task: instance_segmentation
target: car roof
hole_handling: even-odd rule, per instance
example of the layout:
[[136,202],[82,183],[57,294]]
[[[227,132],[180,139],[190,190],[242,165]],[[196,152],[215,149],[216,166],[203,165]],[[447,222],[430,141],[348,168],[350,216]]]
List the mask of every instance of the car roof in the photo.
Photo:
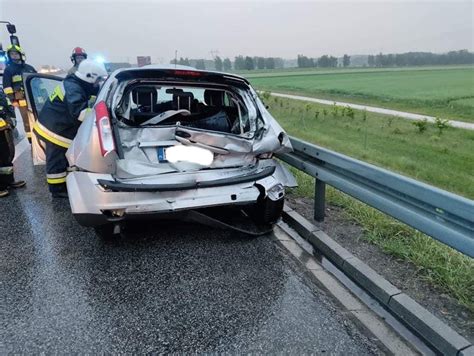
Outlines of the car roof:
[[142,67],[126,68],[122,68],[118,69],[111,74],[110,77],[114,77],[120,80],[126,79],[143,78],[149,77],[155,78],[157,74],[176,73],[173,71],[184,73],[192,72],[201,73],[203,78],[218,78],[236,80],[244,83],[248,85],[249,83],[247,79],[239,75],[216,71],[200,70],[190,66],[178,65],[170,64],[172,65],[147,65]]

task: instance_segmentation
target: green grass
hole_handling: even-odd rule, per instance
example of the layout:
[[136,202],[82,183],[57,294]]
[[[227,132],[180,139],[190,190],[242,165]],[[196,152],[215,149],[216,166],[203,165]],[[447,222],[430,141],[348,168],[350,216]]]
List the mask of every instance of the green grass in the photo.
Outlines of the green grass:
[[299,101],[267,96],[263,99],[270,111],[289,134],[302,139],[414,178],[471,199],[474,199],[474,131],[452,128],[446,128],[440,136],[434,124],[428,124],[425,132],[419,133],[412,121],[378,114],[353,110],[353,118],[349,117],[349,112],[341,107],[337,107],[337,114],[335,108],[327,105],[309,104]]
[[[328,203],[342,208],[346,219],[353,221],[361,226],[364,232],[363,239],[377,246],[386,253],[392,255],[401,260],[411,262],[417,267],[419,275],[451,296],[467,307],[474,314],[474,259],[469,258],[425,235],[336,190],[329,187],[326,194]],[[289,193],[294,196],[314,197],[314,179],[302,172],[292,169],[297,179],[299,186]]]
[[248,78],[257,89],[299,94],[328,99],[373,105],[445,118],[474,122],[474,106],[472,102],[474,98],[474,67],[450,67],[449,70],[436,69],[432,68],[396,70],[379,69],[326,71],[288,72],[262,74]]
[[473,65],[444,65],[442,66],[428,66],[406,67],[387,67],[381,68],[359,67],[351,67],[343,68],[339,67],[335,68],[321,68],[317,67],[313,68],[295,68],[273,69],[240,70],[236,71],[232,71],[233,73],[244,76],[247,78],[268,77],[278,77],[292,75],[306,75],[336,73],[352,73],[395,72],[413,71],[434,70],[470,69],[472,69]]
[[[263,99],[270,111],[289,134],[307,141],[374,164],[470,198],[474,198],[474,131],[450,128],[446,129],[440,134],[433,124],[427,124],[427,130],[420,134],[412,121],[324,105],[309,104],[299,101],[274,97],[263,94]],[[409,261],[417,267],[422,276],[441,288],[474,312],[474,260],[461,254],[429,237],[342,193],[330,188],[327,193],[328,203],[341,206],[348,219],[356,222],[363,227],[365,240],[380,247],[383,251],[405,261]],[[298,170],[293,169],[300,186],[292,190],[291,194],[298,196],[313,197],[314,179]]]
[[469,110],[474,110],[474,98],[465,98],[467,99],[462,99],[454,100],[451,102],[449,103],[452,105],[461,107],[465,107]]

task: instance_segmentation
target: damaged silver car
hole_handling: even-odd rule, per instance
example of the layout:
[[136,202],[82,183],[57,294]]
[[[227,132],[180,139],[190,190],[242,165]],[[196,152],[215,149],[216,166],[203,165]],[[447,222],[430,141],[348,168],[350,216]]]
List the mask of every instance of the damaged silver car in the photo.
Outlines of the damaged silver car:
[[[288,170],[272,157],[275,153],[291,151],[291,145],[288,136],[267,110],[247,80],[239,76],[217,72],[203,71],[181,66],[165,67],[148,66],[140,68],[122,69],[114,72],[104,84],[90,113],[84,120],[67,153],[71,170],[67,178],[67,186],[72,213],[81,225],[95,227],[104,233],[126,219],[147,216],[164,216],[185,211],[193,211],[209,207],[236,206],[242,209],[255,221],[265,224],[275,224],[282,212],[286,187],[296,186],[295,179]],[[32,75],[26,80],[54,80],[51,76]],[[30,98],[33,103],[32,111],[35,115],[34,98]]]

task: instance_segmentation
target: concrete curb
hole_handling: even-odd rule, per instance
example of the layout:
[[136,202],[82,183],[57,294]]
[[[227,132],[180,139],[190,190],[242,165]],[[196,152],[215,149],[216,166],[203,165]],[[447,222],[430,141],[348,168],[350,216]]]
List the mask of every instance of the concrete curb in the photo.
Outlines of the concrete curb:
[[301,236],[307,240],[330,261],[367,292],[380,302],[388,311],[400,320],[437,351],[445,355],[470,355],[474,348],[471,343],[400,290],[359,259],[353,255],[291,208],[285,206],[282,217],[284,221],[298,232]]

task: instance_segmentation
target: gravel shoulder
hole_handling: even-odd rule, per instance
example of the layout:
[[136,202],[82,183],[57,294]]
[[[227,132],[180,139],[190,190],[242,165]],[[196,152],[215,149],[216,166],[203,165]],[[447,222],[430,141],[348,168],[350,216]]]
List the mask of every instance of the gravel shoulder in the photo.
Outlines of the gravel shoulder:
[[409,295],[433,314],[448,324],[459,333],[472,342],[474,341],[474,315],[465,307],[426,280],[415,265],[386,254],[378,247],[363,240],[363,228],[349,220],[341,208],[328,205],[326,211],[326,217],[324,222],[318,222],[313,219],[313,200],[308,198],[297,198],[289,196],[288,199],[290,206],[301,214],[307,219],[320,228],[340,244],[383,276],[401,290]]

